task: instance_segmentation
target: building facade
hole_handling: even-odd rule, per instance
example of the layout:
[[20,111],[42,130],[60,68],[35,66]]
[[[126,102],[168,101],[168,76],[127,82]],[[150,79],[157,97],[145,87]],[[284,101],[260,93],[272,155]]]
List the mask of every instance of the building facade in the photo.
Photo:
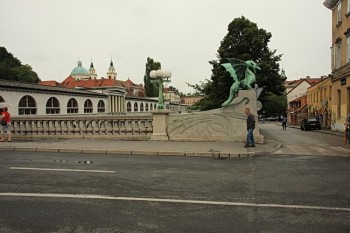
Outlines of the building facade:
[[332,81],[330,77],[325,77],[324,79],[308,88],[307,93],[308,113],[308,117],[314,117],[318,115],[322,115],[321,126],[325,128],[331,128],[332,119],[335,117],[331,107],[333,106],[332,99]]
[[308,88],[312,85],[320,81],[322,79],[320,78],[311,78],[308,76],[305,78],[300,78],[299,80],[289,81],[285,81],[284,85],[288,91],[286,94],[288,104],[292,101],[306,94]]
[[35,84],[23,83],[14,81],[0,80],[0,102],[4,102],[8,104],[9,111],[12,116],[29,115],[54,115],[87,114],[99,114],[108,113],[109,106],[108,95],[84,90],[70,89],[59,87],[46,86]]
[[307,118],[308,114],[307,103],[307,95],[305,94],[289,102],[289,107],[287,113],[287,119],[289,124],[294,125],[300,125],[302,120],[306,118]]
[[332,122],[331,124],[332,130],[339,131],[344,131],[344,123],[347,117],[350,113],[350,0],[325,0],[323,5],[332,11],[332,30],[331,61],[332,59],[331,67],[332,71],[331,75],[332,85],[332,96],[331,94],[332,102],[331,108],[332,114]]
[[111,60],[105,77],[100,77],[99,79],[92,61],[89,70],[84,68],[81,61],[78,61],[78,66],[73,69],[68,77],[60,83],[53,81],[42,81],[40,85],[57,86],[72,89],[86,90],[107,95],[109,104],[108,112],[112,114],[123,114],[135,112],[147,112],[155,109],[158,104],[157,100],[150,98],[144,98],[145,94],[143,85],[136,84],[128,78],[125,82],[117,79],[117,73],[112,60]]

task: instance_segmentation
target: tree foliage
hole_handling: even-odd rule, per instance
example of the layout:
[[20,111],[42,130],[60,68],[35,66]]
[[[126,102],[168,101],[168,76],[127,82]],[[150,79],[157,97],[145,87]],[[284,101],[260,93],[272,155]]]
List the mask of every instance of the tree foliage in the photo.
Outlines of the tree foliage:
[[161,63],[159,62],[155,62],[152,58],[148,57],[147,59],[146,68],[145,72],[144,79],[145,95],[148,97],[157,97],[158,95],[158,86],[153,83],[151,83],[150,72],[153,70],[157,70],[161,69]]
[[206,110],[221,107],[221,105],[228,97],[233,80],[228,72],[220,65],[228,62],[227,58],[235,58],[243,60],[253,60],[260,66],[261,70],[256,72],[256,84],[260,87],[264,87],[264,90],[259,99],[263,104],[263,109],[269,94],[267,93],[272,93],[279,96],[284,94],[284,89],[283,83],[286,79],[279,75],[279,62],[282,55],[276,55],[276,50],[272,51],[268,48],[268,44],[272,36],[271,33],[267,32],[263,29],[259,29],[256,24],[251,22],[243,16],[235,19],[228,25],[228,33],[221,42],[221,44],[218,50],[217,59],[209,62],[212,66],[212,71],[211,80],[206,80],[206,83],[197,84],[192,87],[206,96],[197,103],[197,107],[202,110]]
[[277,95],[273,93],[267,93],[266,97],[267,101],[265,103],[265,109],[262,113],[266,116],[277,116],[286,115],[287,103],[287,99],[285,95]]
[[37,83],[41,81],[38,76],[36,72],[33,71],[31,66],[29,65],[22,65],[20,60],[13,56],[13,54],[9,53],[6,48],[2,47],[0,47],[0,79],[9,80],[19,81],[33,83]]

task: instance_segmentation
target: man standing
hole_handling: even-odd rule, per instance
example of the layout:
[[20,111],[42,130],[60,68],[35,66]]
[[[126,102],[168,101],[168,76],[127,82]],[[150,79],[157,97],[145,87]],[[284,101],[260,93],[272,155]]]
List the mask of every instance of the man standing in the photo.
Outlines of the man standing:
[[287,119],[284,115],[282,118],[282,124],[283,130],[286,130]]
[[255,128],[255,119],[254,115],[250,112],[250,108],[246,107],[244,109],[245,113],[247,116],[247,139],[244,147],[246,148],[251,147],[255,147],[255,142],[253,134],[253,132]]

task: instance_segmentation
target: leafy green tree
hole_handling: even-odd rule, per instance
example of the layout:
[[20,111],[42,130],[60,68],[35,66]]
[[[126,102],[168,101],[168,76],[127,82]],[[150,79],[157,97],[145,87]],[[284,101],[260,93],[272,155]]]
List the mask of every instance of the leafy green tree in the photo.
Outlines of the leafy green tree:
[[147,59],[146,68],[145,72],[144,79],[145,95],[148,97],[158,97],[158,88],[156,84],[152,83],[151,84],[150,72],[153,70],[157,70],[161,69],[161,63],[159,62],[155,62],[152,58],[148,57]]
[[22,65],[22,66],[15,68],[13,68],[13,72],[16,76],[16,80],[18,81],[32,83],[36,83],[40,82],[40,80],[37,74],[33,71],[31,66],[27,65]]
[[279,116],[284,115],[286,114],[287,104],[287,99],[285,95],[277,95],[273,93],[269,92],[266,95],[266,100],[265,105],[262,111],[262,113],[263,111],[265,116]]
[[264,87],[264,90],[259,99],[263,104],[267,102],[267,93],[270,92],[277,95],[283,95],[284,91],[283,82],[286,80],[279,75],[279,62],[282,55],[275,55],[276,51],[272,51],[268,48],[268,44],[272,36],[271,33],[267,32],[263,29],[259,29],[256,24],[251,22],[243,16],[235,19],[228,25],[228,33],[221,42],[221,44],[218,50],[217,59],[209,62],[212,66],[212,71],[211,80],[205,80],[208,82],[197,85],[199,84],[194,85],[194,88],[205,96],[202,100],[197,103],[197,107],[202,110],[206,110],[220,107],[223,102],[228,99],[230,88],[233,83],[233,80],[228,72],[220,65],[228,62],[227,58],[235,58],[243,60],[253,60],[260,66],[261,70],[256,72],[256,84],[260,87]]
[[31,66],[27,65],[22,65],[19,59],[15,58],[12,54],[8,52],[6,48],[2,47],[0,47],[0,79],[19,81],[33,83],[37,83],[41,81],[38,76],[36,72],[33,71]]

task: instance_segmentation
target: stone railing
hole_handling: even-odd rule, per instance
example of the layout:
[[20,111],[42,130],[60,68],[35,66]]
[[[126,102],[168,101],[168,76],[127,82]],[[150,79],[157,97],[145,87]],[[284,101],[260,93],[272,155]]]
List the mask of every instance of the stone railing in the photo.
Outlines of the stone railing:
[[12,132],[15,137],[36,138],[44,138],[48,137],[55,138],[72,138],[76,137],[85,138],[117,138],[123,140],[150,140],[153,130],[153,118],[151,114],[149,115],[98,115],[83,115],[61,116],[22,116],[12,117]]

